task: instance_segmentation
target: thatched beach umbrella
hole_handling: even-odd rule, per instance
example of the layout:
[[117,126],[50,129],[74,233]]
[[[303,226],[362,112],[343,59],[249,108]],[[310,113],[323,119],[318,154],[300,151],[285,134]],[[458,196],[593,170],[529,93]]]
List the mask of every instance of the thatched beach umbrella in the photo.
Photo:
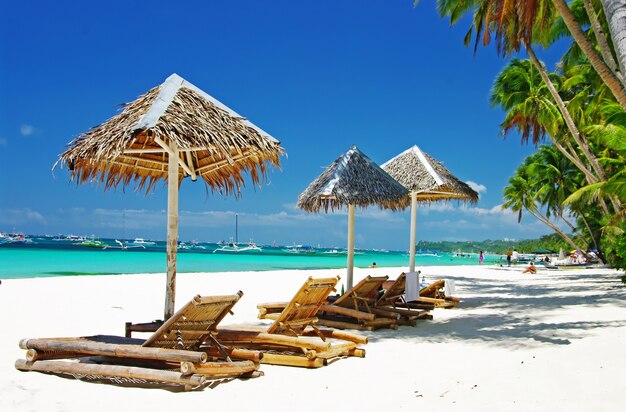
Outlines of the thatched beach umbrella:
[[404,209],[408,204],[408,191],[386,173],[375,163],[353,145],[346,153],[340,156],[317,178],[302,192],[298,199],[297,207],[310,212],[315,212],[339,209],[344,205],[348,205],[348,246],[347,269],[347,289],[351,288],[353,284],[354,246],[354,222],[355,206],[365,207],[373,205],[393,210]]
[[382,165],[381,168],[410,191],[411,205],[410,265],[410,271],[415,271],[416,215],[418,200],[428,202],[454,199],[476,203],[478,199],[478,193],[472,189],[466,184],[451,174],[443,165],[421,150],[415,145]]
[[80,183],[96,181],[104,184],[105,190],[134,183],[138,189],[149,192],[160,179],[167,180],[168,190],[167,281],[166,285],[165,320],[174,313],[176,267],[176,257],[178,234],[178,189],[183,179],[188,176],[195,181],[199,176],[211,190],[226,194],[239,194],[240,187],[245,183],[241,172],[249,171],[253,184],[261,184],[269,165],[279,166],[279,158],[284,152],[277,140],[217,100],[176,74],[172,74],[164,83],[150,90],[133,102],[126,104],[121,112],[105,122],[80,135],[69,144],[69,149],[60,155],[59,162],[71,171],[71,178]]

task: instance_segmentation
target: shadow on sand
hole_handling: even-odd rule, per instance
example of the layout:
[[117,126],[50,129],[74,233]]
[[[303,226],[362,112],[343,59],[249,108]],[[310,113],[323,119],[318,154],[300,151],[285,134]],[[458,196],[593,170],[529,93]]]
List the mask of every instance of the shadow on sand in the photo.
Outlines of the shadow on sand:
[[[367,334],[371,343],[392,338],[416,342],[441,343],[460,341],[474,341],[500,347],[512,348],[533,345],[566,345],[589,334],[592,329],[626,326],[626,320],[588,320],[585,310],[606,305],[626,307],[626,289],[615,275],[599,275],[595,273],[557,273],[520,278],[518,283],[508,279],[477,279],[466,277],[454,277],[463,299],[461,307],[456,309],[453,317],[441,316],[444,309],[434,310],[434,321],[418,321],[417,327],[400,327],[397,331],[381,330]],[[575,310],[581,314],[580,321],[558,321],[560,313]]]

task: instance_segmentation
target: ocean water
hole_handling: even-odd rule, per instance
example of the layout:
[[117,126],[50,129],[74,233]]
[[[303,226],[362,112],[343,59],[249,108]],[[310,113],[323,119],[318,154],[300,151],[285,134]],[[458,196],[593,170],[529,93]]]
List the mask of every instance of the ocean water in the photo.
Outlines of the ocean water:
[[[166,271],[166,257],[164,244],[160,242],[145,249],[104,249],[75,246],[68,242],[56,242],[49,239],[35,239],[33,244],[8,244],[0,245],[0,279],[30,278],[37,277],[101,275],[115,274],[162,273]],[[317,269],[346,268],[346,254],[323,253],[331,250],[317,250],[315,254],[303,253],[290,253],[281,248],[263,247],[263,252],[212,253],[219,246],[215,244],[202,244],[206,249],[179,250],[177,261],[177,273],[245,271],[260,271],[290,269]],[[355,267],[369,267],[374,261],[378,267],[397,267],[408,266],[409,258],[407,252],[381,251],[358,251],[355,257]],[[478,256],[474,254],[467,254],[463,257],[452,254],[417,254],[415,266],[452,265],[478,264]],[[486,255],[485,264],[493,263],[501,257]]]

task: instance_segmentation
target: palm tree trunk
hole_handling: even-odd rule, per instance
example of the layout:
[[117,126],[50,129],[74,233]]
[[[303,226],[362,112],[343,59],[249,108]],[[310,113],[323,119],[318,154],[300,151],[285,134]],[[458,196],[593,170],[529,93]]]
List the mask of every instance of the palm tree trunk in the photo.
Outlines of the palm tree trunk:
[[584,250],[577,245],[569,236],[562,231],[548,219],[539,212],[535,210],[535,211],[527,209],[528,212],[540,221],[545,224],[553,230],[575,249]]
[[[621,106],[626,110],[626,91],[623,84],[615,75],[600,56],[591,42],[587,37],[576,20],[574,15],[567,4],[566,0],[552,0],[554,5],[568,28],[572,36],[600,77],[610,90]],[[609,1],[611,0],[601,0],[613,3],[619,3],[619,0]],[[618,52],[618,61],[620,56]]]
[[598,251],[598,256],[602,262],[602,263],[606,263],[605,257],[604,256],[599,246],[594,232],[590,226],[587,219],[586,218],[582,212],[580,212],[579,215],[583,221],[585,225],[596,250]]
[[601,0],[609,27],[609,28],[620,69],[623,76],[626,68],[626,3],[622,0]]
[[[584,173],[589,183],[607,180],[605,171],[598,161],[596,157],[592,152],[587,141],[581,135],[569,111],[549,77],[543,65],[536,56],[532,47],[524,42],[525,47],[532,63],[536,67],[561,113],[569,131],[597,175],[597,177],[591,174],[589,170],[580,161],[576,161],[568,153],[562,152],[566,157]],[[621,206],[618,201],[611,199],[614,209],[618,214],[621,210]]]
[[600,50],[600,52],[604,60],[613,72],[622,82],[624,85],[624,80],[623,73],[615,60],[603,29],[599,21],[598,16],[590,0],[583,0],[584,6],[590,21],[590,23]]
[[[576,235],[577,227],[575,226],[570,222],[561,214],[559,217],[560,217],[567,226],[571,229],[573,234]],[[585,249],[585,250],[588,249],[589,245],[589,244],[584,237],[581,236],[580,240],[584,243]]]
[[549,77],[543,65],[539,60],[530,45],[524,44],[531,60],[539,72],[543,80],[546,84],[561,113],[569,131],[572,136],[596,173],[598,178],[596,181],[606,181],[606,174],[594,155],[591,151],[587,142],[582,140],[580,133],[572,117]]
[[[577,155],[573,155],[569,153],[567,149],[560,144],[556,139],[549,135],[554,147],[562,153],[577,167],[582,171],[585,176],[585,180],[590,184],[594,181],[597,182],[596,178],[586,167],[578,157]],[[604,215],[609,215],[610,213],[604,199],[600,198],[599,202]],[[571,148],[571,145],[567,146]]]

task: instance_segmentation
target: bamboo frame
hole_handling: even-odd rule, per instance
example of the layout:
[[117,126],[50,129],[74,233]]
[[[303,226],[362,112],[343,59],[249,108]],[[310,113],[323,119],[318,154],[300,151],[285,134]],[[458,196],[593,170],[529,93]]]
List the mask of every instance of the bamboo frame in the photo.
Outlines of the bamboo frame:
[[75,377],[83,376],[87,377],[104,378],[111,378],[117,382],[131,382],[143,381],[184,385],[186,390],[196,388],[204,384],[206,380],[205,376],[197,374],[193,375],[185,376],[180,373],[176,372],[146,368],[114,365],[104,365],[57,361],[39,361],[30,363],[24,360],[17,360],[15,363],[15,368],[22,371],[29,371],[48,372],[71,375]]
[[[319,360],[334,358],[341,356],[364,356],[366,352],[357,346],[367,343],[367,338],[356,334],[317,328],[319,320],[317,315],[336,285],[338,278],[327,278],[317,279],[309,278],[296,294],[292,300],[286,303],[273,303],[257,305],[261,318],[274,319],[274,323],[267,328],[251,326],[219,327],[217,337],[222,342],[230,346],[260,349],[264,352],[261,362],[283,365],[313,368],[324,366],[327,362]],[[346,341],[341,343],[331,342],[331,340],[341,340]]]
[[[26,349],[26,360],[18,360],[15,367],[21,370],[96,376],[118,380],[131,379],[180,384],[186,387],[197,386],[205,381],[203,377],[213,379],[260,376],[258,366],[263,356],[262,352],[243,349],[225,348],[215,338],[217,324],[228,314],[244,293],[240,291],[233,295],[203,297],[197,295],[160,326],[147,341],[143,342],[133,339],[99,335],[94,337],[66,338],[22,339],[19,344],[20,348]],[[88,356],[90,362],[99,361],[114,365],[97,365],[52,360],[61,359],[84,358]],[[142,328],[153,330],[157,324],[142,324]],[[183,375],[166,370],[179,367]],[[233,362],[230,357],[243,360]],[[226,361],[217,361],[213,359],[226,359]]]

